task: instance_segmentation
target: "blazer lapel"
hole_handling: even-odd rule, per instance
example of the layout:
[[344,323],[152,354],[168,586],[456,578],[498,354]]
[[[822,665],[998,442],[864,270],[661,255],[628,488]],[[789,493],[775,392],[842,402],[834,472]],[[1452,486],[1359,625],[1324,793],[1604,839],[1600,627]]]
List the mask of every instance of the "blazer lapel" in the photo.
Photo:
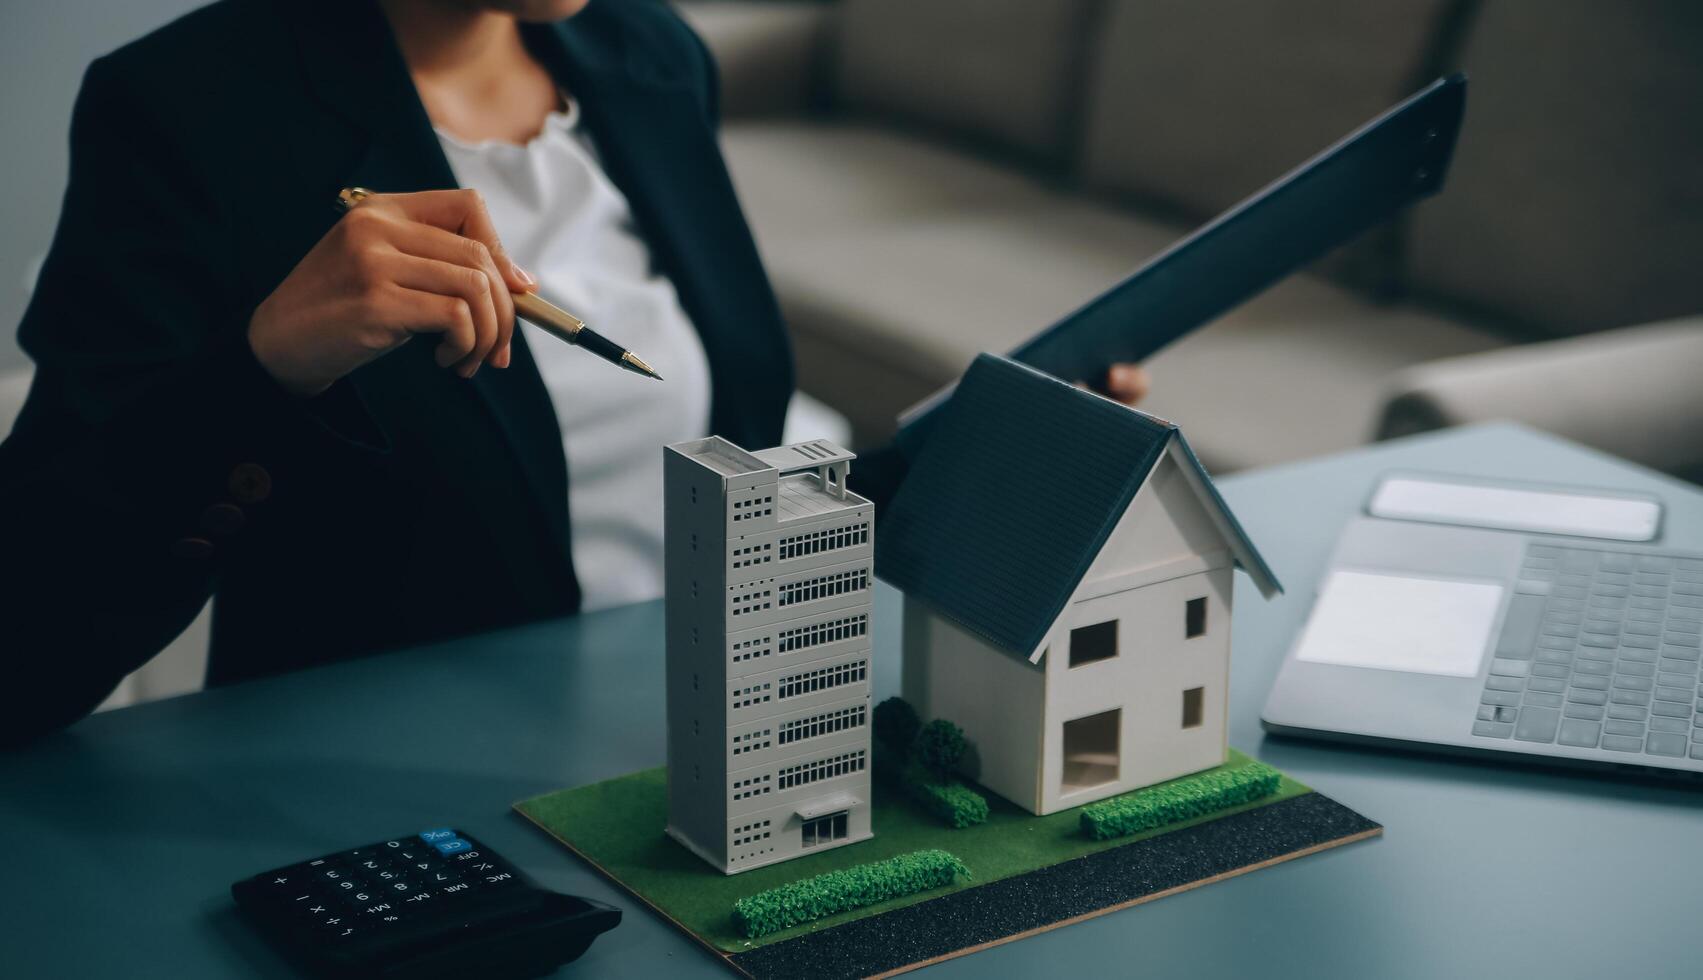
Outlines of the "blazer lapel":
[[[296,8],[307,16],[300,39],[306,73],[322,101],[365,133],[366,147],[349,169],[344,186],[360,186],[383,192],[409,192],[459,187],[385,19],[375,2],[329,4],[315,0]],[[567,562],[569,536],[566,464],[553,405],[520,331],[513,335],[513,362],[507,370],[483,369],[468,382],[452,384],[489,413],[526,478],[528,494]],[[423,356],[430,347],[422,342],[417,353],[406,348],[397,354]]]

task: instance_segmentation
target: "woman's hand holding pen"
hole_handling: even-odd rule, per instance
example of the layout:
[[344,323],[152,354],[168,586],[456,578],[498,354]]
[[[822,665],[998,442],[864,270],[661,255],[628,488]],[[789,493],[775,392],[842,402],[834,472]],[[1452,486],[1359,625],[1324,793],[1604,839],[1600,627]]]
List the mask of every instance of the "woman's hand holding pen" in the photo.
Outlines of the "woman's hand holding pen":
[[437,364],[470,378],[484,362],[499,368],[508,366],[514,321],[512,293],[535,290],[535,280],[506,256],[480,196],[471,189],[372,195],[351,211],[326,234],[253,314],[248,329],[249,342],[259,362],[285,389],[302,396],[316,395],[346,374],[405,343],[415,333],[442,333],[436,354]]

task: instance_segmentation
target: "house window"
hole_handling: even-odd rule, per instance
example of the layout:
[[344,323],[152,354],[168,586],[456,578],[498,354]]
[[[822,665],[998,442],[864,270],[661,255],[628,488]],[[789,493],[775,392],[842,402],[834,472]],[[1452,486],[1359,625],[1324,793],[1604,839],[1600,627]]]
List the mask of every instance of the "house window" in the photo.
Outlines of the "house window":
[[802,825],[802,846],[811,847],[839,840],[843,840],[847,837],[848,823],[848,813],[844,811],[831,815],[804,821]]
[[1063,795],[1114,782],[1119,778],[1119,734],[1121,709],[1114,709],[1094,715],[1065,722],[1063,726],[1063,769],[1060,790]]
[[1186,638],[1195,638],[1205,635],[1206,629],[1207,597],[1196,597],[1188,600],[1186,604],[1185,627]]
[[1182,696],[1182,729],[1201,727],[1203,715],[1204,689],[1199,687],[1185,690]]
[[1115,657],[1117,653],[1117,620],[1072,629],[1070,635],[1069,666],[1074,667]]

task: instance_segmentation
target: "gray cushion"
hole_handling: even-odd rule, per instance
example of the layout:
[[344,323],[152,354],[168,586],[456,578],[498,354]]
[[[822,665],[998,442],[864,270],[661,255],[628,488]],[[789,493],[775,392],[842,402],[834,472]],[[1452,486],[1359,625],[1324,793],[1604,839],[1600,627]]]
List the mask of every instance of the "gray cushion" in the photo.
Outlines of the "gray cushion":
[[1078,94],[1075,82],[1093,2],[1082,0],[842,0],[838,51],[839,91],[849,108],[878,113],[990,142],[1038,158],[1056,160],[1065,151]]
[[761,239],[779,234],[814,233],[828,235],[853,224],[888,221],[905,216],[988,207],[1031,190],[1033,183],[1009,167],[871,124],[752,121],[724,126],[723,147],[748,217]]
[[1446,359],[1414,366],[1392,379],[1391,396],[1379,426],[1379,436],[1392,437],[1444,426],[1498,420],[1515,420],[1648,466],[1695,479],[1703,476],[1703,398],[1698,397],[1697,366],[1703,364],[1703,317],[1692,317],[1595,334],[1516,346],[1476,355]]
[[1439,0],[1369,3],[1358,0],[1112,0],[1096,53],[1096,69],[1089,84],[1082,171],[1087,181],[1098,188],[1163,200],[1201,217],[1219,212],[1305,160],[1417,87],[1424,59],[1444,6]]
[[1464,47],[1464,67],[1473,75],[1463,131],[1446,191],[1416,212],[1411,243],[1411,274],[1417,287],[1517,318],[1550,333],[1570,333],[1703,311],[1703,277],[1697,269],[1703,246],[1703,5],[1691,0],[1644,0],[1635,4],[1598,3],[1593,0],[1496,0],[1483,6]]
[[[865,443],[891,431],[896,413],[958,376],[980,350],[1002,352],[1092,297],[1178,237],[1184,230],[1007,176],[969,155],[864,129],[773,124],[729,126],[724,142],[768,267],[794,335],[803,388],[849,415]],[[1374,306],[1315,278],[1296,277],[1155,358],[1151,410],[1182,424],[1209,465],[1222,470],[1276,462],[1357,445],[1369,436],[1386,374],[1407,364],[1494,347],[1498,342],[1477,331],[1412,310]]]

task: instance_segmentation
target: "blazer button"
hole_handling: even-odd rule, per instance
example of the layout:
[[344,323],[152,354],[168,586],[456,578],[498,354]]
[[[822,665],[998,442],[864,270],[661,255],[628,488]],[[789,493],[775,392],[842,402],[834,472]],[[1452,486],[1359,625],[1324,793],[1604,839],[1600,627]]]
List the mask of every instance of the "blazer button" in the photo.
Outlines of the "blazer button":
[[271,475],[262,467],[253,463],[243,463],[234,467],[230,475],[228,483],[229,490],[238,502],[246,504],[260,503],[269,497],[272,487]]
[[193,560],[203,560],[211,557],[214,551],[214,546],[212,542],[204,538],[198,537],[185,537],[174,542],[172,546],[172,553],[178,558]]
[[200,526],[202,530],[211,534],[221,536],[232,534],[241,528],[245,522],[245,514],[238,506],[228,503],[216,503],[205,509],[201,517]]

